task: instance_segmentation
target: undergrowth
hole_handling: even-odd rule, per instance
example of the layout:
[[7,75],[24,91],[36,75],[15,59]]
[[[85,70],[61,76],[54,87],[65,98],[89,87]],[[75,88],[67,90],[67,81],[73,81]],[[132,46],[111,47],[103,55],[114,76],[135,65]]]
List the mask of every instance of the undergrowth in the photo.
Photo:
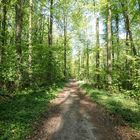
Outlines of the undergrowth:
[[91,99],[102,106],[110,112],[110,113],[118,115],[122,117],[125,121],[127,123],[134,129],[136,130],[140,130],[140,100],[138,100],[131,98],[127,94],[123,93],[109,93],[106,91],[95,89],[94,89],[92,85],[88,84],[81,84],[81,87],[86,91],[87,95],[91,97]]
[[0,100],[0,140],[25,140],[27,135],[33,131],[33,130],[32,126],[33,122],[37,122],[43,113],[47,111],[48,103],[49,105],[50,100],[54,99],[59,91],[60,90],[63,88],[64,84],[65,83],[59,83],[54,85],[49,88],[41,87],[43,88],[31,89],[26,89],[20,92],[16,93],[13,97],[9,98],[7,98],[4,100]]

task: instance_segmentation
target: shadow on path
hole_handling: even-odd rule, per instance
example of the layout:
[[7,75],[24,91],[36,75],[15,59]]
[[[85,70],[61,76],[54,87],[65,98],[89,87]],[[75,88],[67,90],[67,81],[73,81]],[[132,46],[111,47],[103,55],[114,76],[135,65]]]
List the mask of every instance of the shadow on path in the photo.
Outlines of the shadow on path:
[[104,118],[98,109],[96,105],[89,100],[82,96],[82,92],[83,92],[78,86],[76,82],[76,81],[71,80],[69,84],[67,85],[66,86],[63,92],[59,94],[59,96],[52,102],[52,106],[49,112],[48,118],[44,120],[41,130],[33,137],[33,140],[85,140],[119,140],[119,139],[112,124],[109,124],[109,122],[104,123],[104,120],[101,120]]

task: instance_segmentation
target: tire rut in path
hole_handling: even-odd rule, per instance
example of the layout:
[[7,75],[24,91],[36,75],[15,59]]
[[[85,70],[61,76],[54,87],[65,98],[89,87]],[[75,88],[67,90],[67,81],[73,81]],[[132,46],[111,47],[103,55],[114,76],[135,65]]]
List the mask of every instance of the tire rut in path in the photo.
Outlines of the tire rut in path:
[[118,136],[117,135],[114,130],[113,126],[108,123],[112,123],[107,121],[105,124],[103,118],[102,120],[102,115],[95,104],[88,100],[83,96],[81,96],[83,91],[80,89],[75,81],[71,81],[64,90],[62,94],[60,92],[60,94],[53,102],[55,105],[55,107],[52,107],[52,110],[48,118],[43,122],[43,126],[41,130],[38,135],[32,139],[36,140],[34,139],[41,140],[119,140]]

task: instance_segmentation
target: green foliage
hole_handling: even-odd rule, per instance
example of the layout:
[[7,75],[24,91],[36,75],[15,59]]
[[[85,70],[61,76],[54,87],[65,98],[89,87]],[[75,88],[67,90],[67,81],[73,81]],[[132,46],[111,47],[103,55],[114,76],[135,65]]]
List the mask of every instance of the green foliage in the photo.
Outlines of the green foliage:
[[46,112],[48,108],[48,104],[50,101],[51,100],[55,98],[57,94],[62,88],[64,84],[62,81],[61,83],[57,83],[50,87],[45,88],[45,87],[33,89],[26,89],[20,92],[15,93],[15,95],[9,99],[3,100],[0,97],[0,139],[3,140],[7,140],[5,139],[12,140],[25,140],[26,136],[32,132],[33,130],[32,126],[34,122],[39,123],[40,118],[44,112]]
[[85,90],[86,90],[87,95],[91,97],[91,99],[108,110],[111,114],[114,114],[122,117],[126,122],[127,123],[133,128],[137,130],[140,130],[140,98],[139,100],[133,99],[126,94],[127,93],[123,93],[117,92],[119,93],[113,93],[111,94],[106,91],[95,89],[91,85],[87,84],[81,84],[81,87]]
[[[30,124],[36,120],[48,102],[52,99],[54,94],[48,94],[46,88],[39,89],[43,86],[48,88],[56,83],[64,80],[64,44],[66,44],[67,79],[72,76],[78,79],[87,81],[92,83],[93,86],[105,90],[108,88],[108,80],[107,75],[111,75],[112,83],[111,87],[112,91],[110,94],[98,91],[94,91],[91,87],[86,85],[85,88],[88,89],[90,96],[97,102],[105,106],[110,111],[116,114],[119,113],[128,122],[132,125],[137,126],[136,122],[139,122],[139,111],[134,111],[139,109],[139,105],[137,102],[140,98],[140,33],[139,22],[140,24],[140,5],[139,1],[132,0],[130,1],[127,0],[123,7],[123,0],[119,1],[120,0],[99,0],[95,1],[91,0],[80,0],[76,1],[70,0],[64,0],[54,1],[53,7],[50,7],[50,1],[43,0],[39,1],[33,1],[33,9],[30,10],[29,1],[22,1],[21,8],[21,16],[18,17],[22,28],[20,41],[16,43],[16,37],[15,24],[18,19],[15,18],[18,13],[15,12],[15,6],[19,0],[2,0],[0,7],[1,12],[0,15],[0,84],[0,97],[4,95],[4,99],[8,96],[13,97],[11,99],[0,102],[0,121],[0,133],[2,139],[19,139],[28,133],[31,128]],[[108,3],[111,7],[112,17],[110,17],[112,29],[112,39],[110,43],[112,42],[112,51],[110,55],[112,63],[112,70],[109,74],[108,55],[107,45],[109,40],[107,39],[108,33],[107,29],[108,13]],[[94,32],[97,30],[96,24],[97,16],[99,19],[99,35]],[[29,36],[29,25],[32,26],[31,39]],[[97,69],[97,53],[99,53],[99,65]],[[24,90],[25,89],[35,88],[34,87],[38,88],[34,91]],[[32,23],[29,23],[29,15],[32,14]],[[132,54],[134,46],[137,52],[137,55]],[[17,58],[18,50],[20,53],[20,62]],[[50,30],[51,25],[52,23],[52,36]],[[97,44],[97,35],[99,38],[99,43]],[[29,53],[31,57],[31,61],[29,61]],[[17,46],[21,46],[21,53],[20,48],[16,48]],[[99,75],[99,79],[97,81],[97,75]],[[17,83],[21,84],[19,88]],[[65,30],[66,36],[63,34]],[[98,50],[96,46],[100,46]],[[118,93],[119,90],[123,94]],[[36,116],[34,120],[32,116]],[[31,47],[29,50],[29,43]],[[129,99],[133,98],[132,101]],[[112,94],[113,92],[117,94]]]

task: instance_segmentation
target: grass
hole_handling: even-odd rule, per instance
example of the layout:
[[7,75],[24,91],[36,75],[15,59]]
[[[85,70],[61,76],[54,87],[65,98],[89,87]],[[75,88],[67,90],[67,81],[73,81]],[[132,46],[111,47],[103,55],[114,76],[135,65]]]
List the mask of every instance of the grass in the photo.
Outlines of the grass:
[[32,126],[33,122],[39,121],[39,119],[43,113],[47,111],[47,107],[49,102],[54,98],[55,98],[59,90],[61,90],[64,85],[64,83],[59,83],[52,87],[47,89],[43,88],[37,89],[35,90],[27,89],[19,93],[17,93],[11,98],[1,101],[0,102],[0,140],[25,140],[26,136],[32,132],[33,130]]
[[104,107],[108,111],[112,114],[116,114],[121,116],[125,121],[127,123],[134,129],[136,130],[140,130],[140,101],[138,100],[131,99],[130,97],[125,94],[121,93],[114,93],[110,94],[106,91],[94,89],[93,88],[91,85],[87,84],[81,84],[81,87],[86,91],[88,96],[90,96],[92,100]]

